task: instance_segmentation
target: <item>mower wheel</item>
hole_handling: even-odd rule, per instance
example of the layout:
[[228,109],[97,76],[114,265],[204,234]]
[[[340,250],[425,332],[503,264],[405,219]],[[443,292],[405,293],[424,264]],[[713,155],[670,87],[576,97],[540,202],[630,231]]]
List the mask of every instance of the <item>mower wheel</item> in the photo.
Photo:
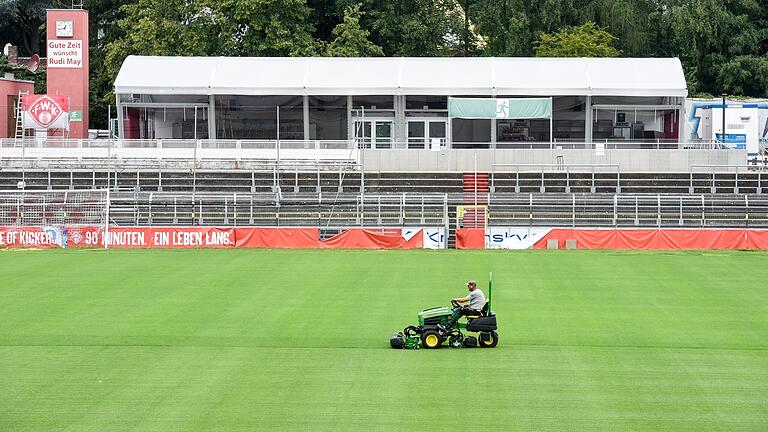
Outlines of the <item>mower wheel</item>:
[[469,348],[473,348],[477,347],[478,342],[476,337],[472,336],[466,336],[464,339],[463,344],[464,342],[464,347]]
[[492,348],[497,346],[498,342],[498,335],[496,331],[491,331],[489,332],[484,332],[480,334],[479,343],[480,347],[487,348]]
[[437,331],[433,330],[429,330],[424,332],[421,336],[422,346],[427,349],[434,349],[439,348],[443,341],[442,337]]

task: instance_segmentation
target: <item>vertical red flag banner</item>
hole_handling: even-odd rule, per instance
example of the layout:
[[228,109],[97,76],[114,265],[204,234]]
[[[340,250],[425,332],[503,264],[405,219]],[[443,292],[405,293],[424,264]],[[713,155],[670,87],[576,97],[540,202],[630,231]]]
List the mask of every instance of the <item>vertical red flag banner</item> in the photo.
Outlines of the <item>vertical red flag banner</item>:
[[62,95],[38,95],[28,94],[22,96],[22,118],[23,128],[28,129],[56,129],[69,130],[69,97]]

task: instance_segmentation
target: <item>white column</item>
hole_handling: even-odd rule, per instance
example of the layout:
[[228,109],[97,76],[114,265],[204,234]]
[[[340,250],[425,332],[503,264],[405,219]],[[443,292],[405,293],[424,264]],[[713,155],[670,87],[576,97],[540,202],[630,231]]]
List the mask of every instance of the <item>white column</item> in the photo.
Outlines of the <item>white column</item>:
[[310,140],[309,129],[310,122],[309,119],[309,105],[308,96],[304,94],[303,99],[303,137],[305,141]]
[[678,111],[678,149],[682,148],[682,144],[690,140],[685,134],[685,127],[687,120],[687,116],[685,102],[685,98],[679,98],[680,103],[680,107]]
[[209,95],[208,114],[208,140],[216,140],[216,124],[215,119],[216,115],[215,104],[215,95]]
[[121,104],[120,99],[120,95],[117,93],[116,98],[117,115],[118,121],[118,139],[125,139],[124,120],[123,106]]
[[592,142],[593,138],[593,128],[592,109],[591,96],[586,96],[585,111],[585,142],[588,143]]
[[352,116],[353,110],[353,98],[351,95],[347,97],[347,114],[348,126],[347,139],[355,139],[354,130],[354,120]]

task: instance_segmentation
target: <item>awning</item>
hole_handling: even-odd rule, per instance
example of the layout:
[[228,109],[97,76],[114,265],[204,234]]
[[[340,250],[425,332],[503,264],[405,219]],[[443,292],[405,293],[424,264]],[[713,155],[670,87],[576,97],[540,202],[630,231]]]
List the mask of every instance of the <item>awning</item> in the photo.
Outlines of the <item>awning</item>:
[[472,96],[560,96],[565,95],[679,97],[688,96],[681,62],[676,58],[344,58],[298,57],[294,58],[174,57],[129,56],[123,64],[115,82],[115,92],[120,94],[293,95],[419,95]]

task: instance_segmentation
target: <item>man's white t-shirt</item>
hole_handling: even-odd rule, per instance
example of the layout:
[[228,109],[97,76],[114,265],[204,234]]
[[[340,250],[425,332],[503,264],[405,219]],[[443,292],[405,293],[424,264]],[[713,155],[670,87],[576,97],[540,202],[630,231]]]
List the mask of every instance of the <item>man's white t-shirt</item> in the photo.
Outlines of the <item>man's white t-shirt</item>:
[[468,296],[469,308],[477,311],[481,311],[486,302],[485,294],[478,288],[474,289],[476,290],[470,292]]

